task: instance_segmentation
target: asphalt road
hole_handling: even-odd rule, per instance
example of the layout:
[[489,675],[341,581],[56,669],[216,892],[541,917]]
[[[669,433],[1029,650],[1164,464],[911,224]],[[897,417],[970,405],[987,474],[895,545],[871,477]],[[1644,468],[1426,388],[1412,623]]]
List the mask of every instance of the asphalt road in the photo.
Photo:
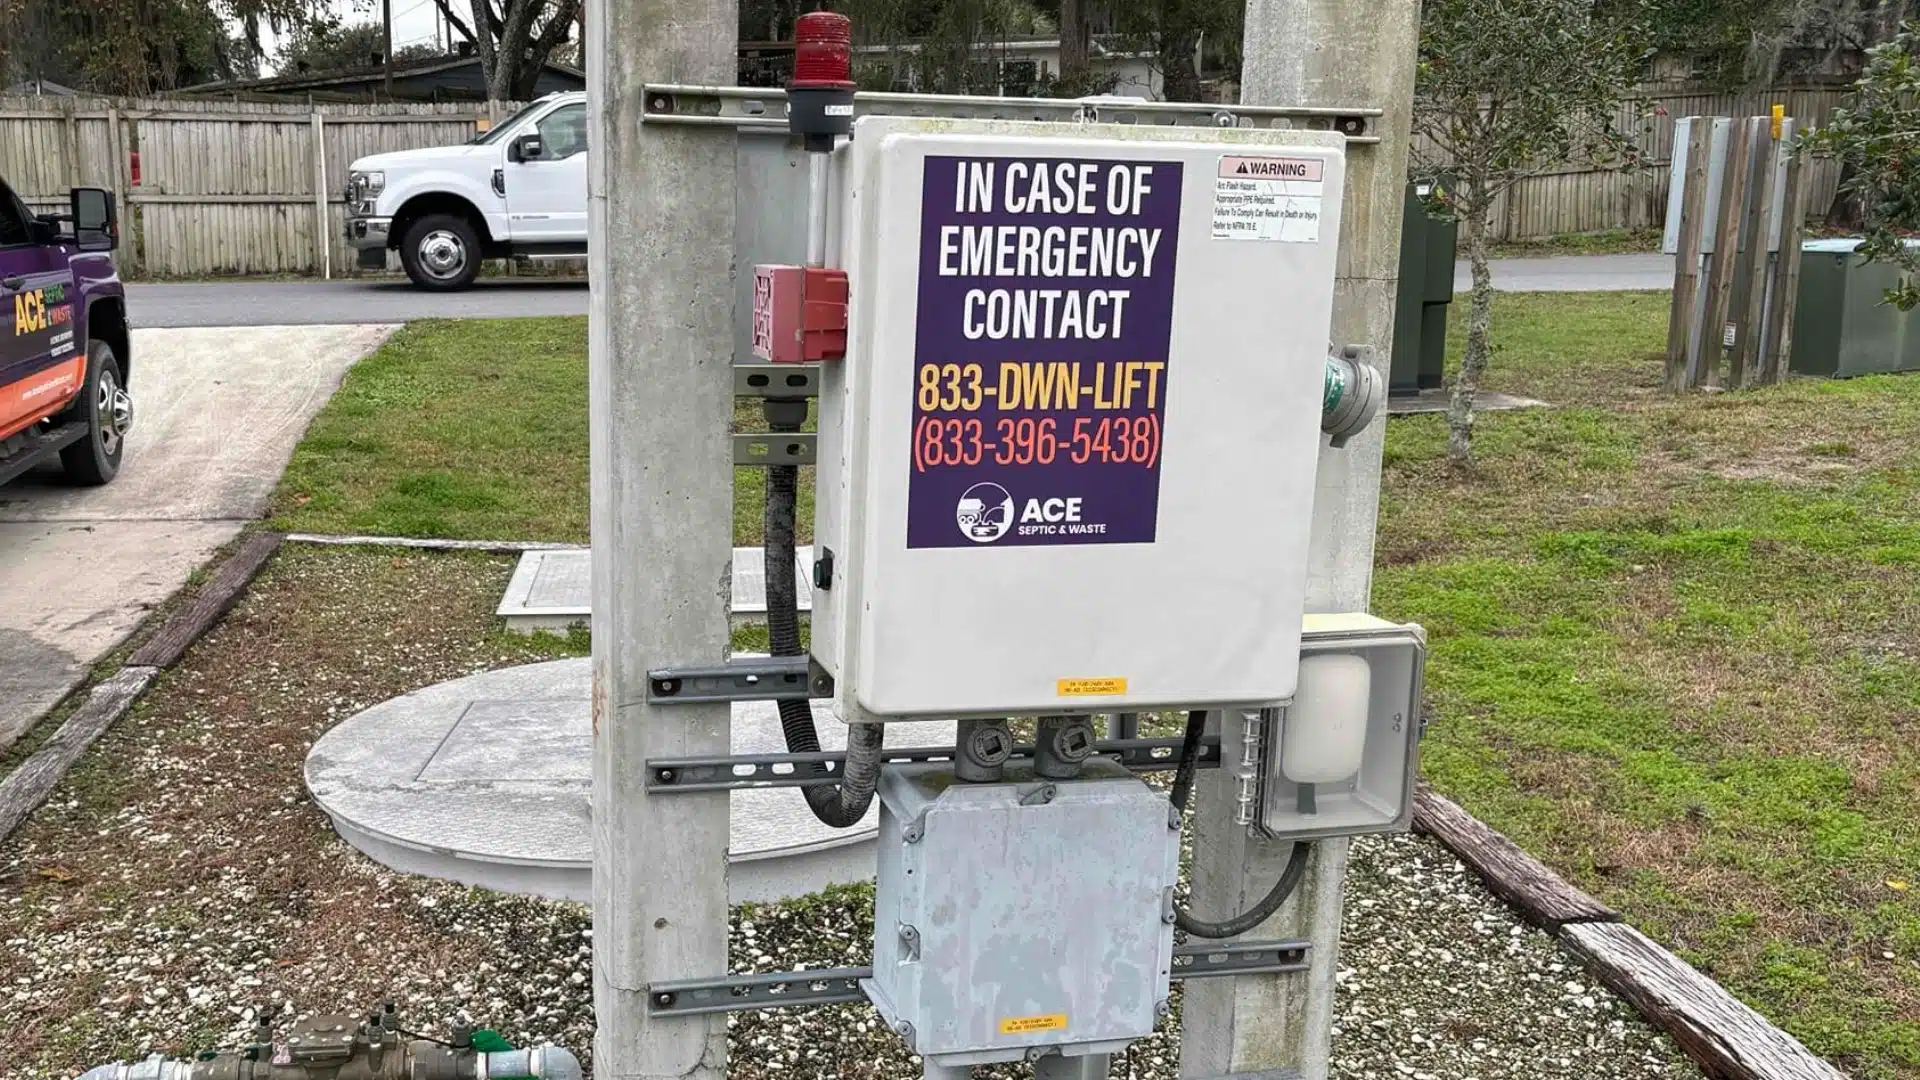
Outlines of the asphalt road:
[[471,318],[517,316],[584,315],[588,307],[588,288],[584,281],[489,279],[478,281],[472,289],[454,294],[419,291],[403,280],[275,281],[243,280],[191,283],[135,283],[127,285],[130,320],[143,327],[210,327],[239,326],[394,324],[425,318]]
[[[1672,287],[1674,272],[1673,256],[1656,253],[1631,253],[1599,256],[1563,256],[1540,258],[1492,260],[1490,265],[1495,289],[1502,291],[1573,291],[1666,290]],[[1471,289],[1470,268],[1462,259],[1456,266],[1455,292],[1464,293]]]
[[[584,281],[488,279],[461,293],[426,293],[402,281],[251,281],[129,284],[131,318],[142,327],[272,326],[276,325],[398,323],[415,319],[565,315],[581,315],[587,312],[589,293]],[[1672,259],[1659,253],[1501,260],[1492,263],[1495,288],[1505,291],[1588,291],[1662,289],[1671,287]],[[1464,262],[1456,274],[1456,291],[1464,292],[1471,286]]]
[[79,683],[97,658],[109,651],[245,524],[261,515],[297,440],[353,362],[379,345],[393,327],[376,325],[269,329],[137,329],[134,333],[130,389],[135,399],[135,420],[117,480],[103,488],[77,489],[64,485],[56,468],[43,468],[0,489],[0,613],[0,752]]

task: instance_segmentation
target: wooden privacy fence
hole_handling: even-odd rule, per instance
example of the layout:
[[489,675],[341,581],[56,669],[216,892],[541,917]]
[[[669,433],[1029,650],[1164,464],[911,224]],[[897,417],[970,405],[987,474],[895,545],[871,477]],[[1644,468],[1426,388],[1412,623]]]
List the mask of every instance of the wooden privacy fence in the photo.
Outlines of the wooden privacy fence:
[[[1689,115],[1763,115],[1778,103],[1805,125],[1821,125],[1845,96],[1845,88],[1825,86],[1793,86],[1759,91],[1724,92],[1676,87],[1643,90],[1622,103],[1616,123],[1632,136],[1639,163],[1635,168],[1568,167],[1548,170],[1522,180],[1494,202],[1491,237],[1504,241],[1529,240],[1570,233],[1661,228],[1665,224],[1676,120]],[[1823,214],[1832,199],[1838,178],[1838,164],[1828,161],[1811,162],[1806,213]],[[1415,136],[1416,161],[1443,161],[1430,140]]]
[[122,209],[122,270],[134,274],[159,277],[270,273],[337,274],[354,270],[354,252],[343,243],[345,177],[353,159],[375,153],[465,142],[488,114],[486,104],[331,105],[269,104],[189,99],[101,99],[0,96],[0,175],[37,211],[64,206],[69,187],[98,186],[115,191]]
[[[341,242],[344,180],[351,160],[371,153],[464,142],[488,113],[485,104],[277,104],[198,99],[101,99],[0,96],[0,174],[38,210],[63,205],[68,187],[105,186],[120,195],[126,241],[120,259],[127,272],[160,277],[262,273],[353,273],[354,253]],[[1672,90],[1648,91],[1623,105],[1621,122],[1636,132],[1641,165],[1632,169],[1561,169],[1524,179],[1495,203],[1494,238],[1520,240],[1574,232],[1659,228],[1665,220],[1675,118],[1688,115],[1752,115],[1779,103],[1804,123],[1822,124],[1845,91],[1829,86],[1736,93]],[[1831,200],[1838,173],[1832,162],[1813,162],[1809,168],[1806,212],[1819,214]],[[129,166],[137,152],[142,173],[136,186]]]

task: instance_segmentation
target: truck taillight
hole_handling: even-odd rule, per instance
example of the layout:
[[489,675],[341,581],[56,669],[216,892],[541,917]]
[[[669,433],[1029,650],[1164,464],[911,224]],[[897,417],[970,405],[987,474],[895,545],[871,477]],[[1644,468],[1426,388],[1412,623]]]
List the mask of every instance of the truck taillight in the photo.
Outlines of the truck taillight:
[[139,151],[131,151],[129,155],[130,173],[130,185],[135,186],[140,186],[142,182],[141,158]]

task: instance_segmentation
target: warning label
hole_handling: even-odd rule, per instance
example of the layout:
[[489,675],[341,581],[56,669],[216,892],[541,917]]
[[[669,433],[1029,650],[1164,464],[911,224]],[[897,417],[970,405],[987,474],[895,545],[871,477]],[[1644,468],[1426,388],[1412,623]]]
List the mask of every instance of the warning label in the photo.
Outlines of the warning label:
[[1216,177],[1211,239],[1303,243],[1319,242],[1324,160],[1316,158],[1222,156]]
[[1000,1033],[1004,1035],[1016,1035],[1068,1028],[1068,1017],[1064,1014],[1047,1014],[1041,1015],[1003,1018],[999,1024]]

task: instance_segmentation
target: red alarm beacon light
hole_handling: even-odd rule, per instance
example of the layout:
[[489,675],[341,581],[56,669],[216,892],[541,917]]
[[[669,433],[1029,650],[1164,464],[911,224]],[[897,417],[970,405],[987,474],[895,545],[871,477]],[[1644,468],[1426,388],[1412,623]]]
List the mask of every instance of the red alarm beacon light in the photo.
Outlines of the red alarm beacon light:
[[788,85],[789,130],[805,137],[807,149],[818,152],[830,150],[833,137],[851,132],[855,83],[851,76],[851,22],[844,14],[816,11],[800,15],[795,24],[794,73]]
[[851,73],[851,25],[848,16],[832,12],[810,12],[799,16],[795,25],[795,67],[789,88],[812,89],[854,89]]

